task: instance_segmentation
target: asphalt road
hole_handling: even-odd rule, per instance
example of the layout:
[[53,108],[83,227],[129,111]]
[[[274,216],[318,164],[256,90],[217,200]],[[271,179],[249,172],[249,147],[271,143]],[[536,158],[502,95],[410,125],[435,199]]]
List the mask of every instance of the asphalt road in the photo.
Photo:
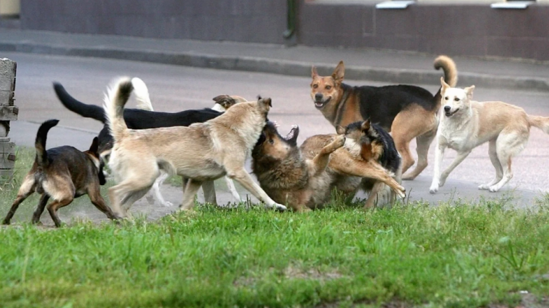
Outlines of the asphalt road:
[[[237,94],[251,99],[259,95],[273,98],[273,108],[269,117],[278,122],[282,134],[288,132],[292,124],[297,124],[301,127],[300,142],[313,134],[332,133],[333,128],[314,107],[309,97],[310,76],[292,77],[270,74],[204,69],[117,60],[37,55],[17,53],[2,53],[0,57],[6,57],[18,62],[16,93],[16,105],[20,108],[19,121],[13,123],[9,137],[18,145],[32,147],[38,124],[50,118],[60,119],[59,127],[50,132],[48,147],[70,144],[82,149],[87,148],[93,136],[102,127],[99,123],[90,119],[85,119],[65,109],[56,98],[52,86],[53,81],[61,82],[72,95],[81,101],[101,105],[106,85],[117,76],[138,76],[147,83],[155,111],[177,111],[211,106],[213,97],[220,94]],[[423,200],[436,204],[450,200],[507,199],[512,198],[509,205],[530,206],[549,188],[549,136],[534,128],[531,132],[529,144],[513,163],[514,177],[508,185],[497,194],[477,190],[477,186],[491,179],[495,174],[488,157],[486,145],[477,148],[450,176],[445,186],[435,195],[428,194],[433,168],[432,163],[416,180],[403,182],[409,193],[409,200]],[[488,89],[476,88],[475,100],[500,100],[522,106],[529,114],[549,115],[549,93],[499,89]],[[349,80],[348,83],[358,85],[362,84],[377,85],[382,84],[363,80]],[[445,167],[456,154],[450,150],[446,153]],[[438,89],[437,84],[421,85],[434,93]],[[429,158],[433,161],[435,147],[431,146]]]

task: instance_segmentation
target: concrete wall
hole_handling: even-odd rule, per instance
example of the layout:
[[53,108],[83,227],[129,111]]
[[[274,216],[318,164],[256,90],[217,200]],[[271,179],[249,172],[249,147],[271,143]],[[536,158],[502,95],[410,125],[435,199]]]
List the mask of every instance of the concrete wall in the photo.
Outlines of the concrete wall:
[[161,38],[240,41],[264,43],[283,43],[282,33],[286,28],[286,7],[285,2],[274,0],[38,0],[21,0],[21,29],[43,30],[80,33],[122,35]]
[[442,5],[417,3],[403,10],[378,10],[372,5],[353,5],[317,4],[313,1],[302,3],[300,18],[300,43],[307,45],[365,47],[425,52],[433,54],[445,53],[456,55],[489,56],[526,58],[540,60],[549,60],[549,5],[532,5],[524,10],[511,10],[493,9],[488,5]]
[[[313,46],[368,47],[423,52],[434,54],[445,53],[456,55],[489,56],[522,58],[549,61],[549,6],[546,0],[530,6],[524,10],[499,10],[490,8],[488,0],[478,0],[474,3],[451,4],[426,0],[421,0],[403,10],[379,10],[375,8],[376,1],[299,0],[296,43]],[[21,28],[79,33],[126,35],[143,37],[234,41],[282,44],[287,43],[281,34],[286,28],[286,0],[39,0],[21,0]]]

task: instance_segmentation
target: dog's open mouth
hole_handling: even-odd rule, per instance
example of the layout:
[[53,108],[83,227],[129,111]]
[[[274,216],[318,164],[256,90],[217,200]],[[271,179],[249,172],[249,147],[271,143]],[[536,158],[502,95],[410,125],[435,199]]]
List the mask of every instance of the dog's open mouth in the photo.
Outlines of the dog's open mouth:
[[452,112],[446,112],[445,110],[445,113],[446,117],[450,117],[452,116],[459,111],[459,108],[457,109]]
[[316,108],[319,109],[323,107],[324,107],[325,104],[328,103],[331,98],[327,98],[327,99],[323,101],[319,100],[317,101],[316,99],[314,102]]

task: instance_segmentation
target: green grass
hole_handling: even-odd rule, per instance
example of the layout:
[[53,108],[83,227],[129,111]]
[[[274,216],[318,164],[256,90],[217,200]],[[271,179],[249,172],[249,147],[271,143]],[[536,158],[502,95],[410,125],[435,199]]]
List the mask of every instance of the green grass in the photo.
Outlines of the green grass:
[[[58,229],[45,229],[26,224],[0,228],[0,307],[194,307],[337,307],[496,307],[515,307],[521,302],[521,290],[540,298],[549,294],[549,221],[548,200],[542,200],[535,212],[523,210],[506,210],[502,202],[486,201],[474,205],[457,202],[433,207],[417,203],[364,212],[354,204],[345,205],[337,197],[326,209],[307,214],[277,213],[258,208],[225,210],[202,206],[193,214],[172,215],[152,223],[141,219],[115,224],[78,223]],[[12,190],[5,187],[1,192],[0,214],[4,216],[12,200],[4,197]]]

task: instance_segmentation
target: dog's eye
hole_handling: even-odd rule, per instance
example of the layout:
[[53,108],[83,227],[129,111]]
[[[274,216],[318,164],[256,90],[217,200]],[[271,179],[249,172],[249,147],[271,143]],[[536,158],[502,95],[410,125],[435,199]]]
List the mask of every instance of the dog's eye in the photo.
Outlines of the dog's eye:
[[272,139],[270,139],[268,140],[270,144],[274,144],[274,140]]
[[455,102],[460,101],[460,99],[456,97],[455,99],[454,97],[454,101],[457,101]]
[[446,100],[450,99],[446,96],[446,97],[443,98]]
[[325,86],[326,91],[327,90],[329,90],[333,87],[329,85]]
[[318,84],[314,84],[311,86],[315,89],[319,88],[318,87]]

